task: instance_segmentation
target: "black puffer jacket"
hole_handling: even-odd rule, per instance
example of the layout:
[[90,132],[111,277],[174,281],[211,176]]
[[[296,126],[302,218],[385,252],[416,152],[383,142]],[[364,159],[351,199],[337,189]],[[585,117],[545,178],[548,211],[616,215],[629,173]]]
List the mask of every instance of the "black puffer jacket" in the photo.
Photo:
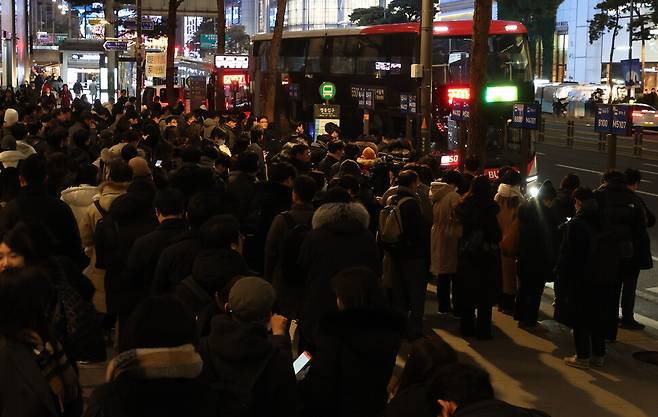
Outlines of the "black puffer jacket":
[[558,220],[555,210],[546,206],[534,197],[527,202],[521,205],[518,212],[519,226],[519,245],[517,266],[519,275],[548,282],[554,281],[552,272],[556,262],[560,242],[558,230]]
[[360,417],[379,416],[386,403],[387,397],[387,386],[392,373],[404,329],[404,320],[394,313],[386,310],[376,311],[354,310],[336,312],[325,316],[318,325],[316,340],[317,348],[307,376],[303,382],[303,397],[305,401],[305,415],[315,417]]
[[221,291],[235,276],[244,275],[249,271],[246,262],[240,254],[232,250],[207,250],[198,254],[194,262],[192,269],[192,274],[184,279],[176,285],[175,290],[177,297],[189,306],[192,310],[198,314],[206,309],[207,305],[213,302],[213,297],[216,292]]
[[313,230],[309,232],[300,250],[299,265],[308,272],[303,305],[300,317],[303,337],[308,340],[312,339],[316,324],[325,314],[336,311],[336,299],[330,283],[331,278],[339,272],[350,267],[364,267],[372,269],[377,275],[381,273],[381,257],[374,237],[368,229],[369,215],[361,203],[331,203],[322,205],[314,214],[312,222]]
[[[289,348],[289,338],[286,348],[281,348],[280,341],[274,342],[264,325],[240,322],[226,315],[218,315],[213,318],[211,334],[199,342],[199,351],[204,363],[202,378],[210,383],[224,386],[228,385],[248,389],[251,381],[256,380],[251,390],[252,395],[253,417],[294,417],[299,415],[299,410],[296,381],[292,365],[292,360]],[[254,376],[262,369],[259,378]],[[222,415],[222,405],[220,405],[220,415]]]

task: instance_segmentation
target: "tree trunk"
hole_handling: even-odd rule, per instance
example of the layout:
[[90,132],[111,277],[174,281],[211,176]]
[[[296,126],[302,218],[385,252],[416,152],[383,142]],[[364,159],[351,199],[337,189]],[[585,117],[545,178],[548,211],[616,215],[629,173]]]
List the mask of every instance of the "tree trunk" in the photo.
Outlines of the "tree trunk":
[[166,72],[166,93],[167,103],[172,107],[177,104],[178,98],[174,89],[175,86],[174,81],[176,74],[175,61],[176,33],[177,23],[176,19],[177,10],[182,0],[169,0],[166,30],[167,39]]
[[474,156],[478,158],[482,167],[486,164],[487,121],[484,112],[483,94],[487,78],[486,71],[487,67],[488,45],[489,29],[492,16],[492,0],[476,0],[474,13],[472,47],[470,61],[470,118],[468,148],[468,156]]
[[608,67],[608,79],[609,91],[608,104],[612,104],[613,90],[612,64],[613,60],[615,45],[619,27],[618,25],[619,21],[619,16],[620,10],[617,8],[615,16],[615,23],[611,42],[609,58]]
[[[225,53],[226,24],[225,9],[225,0],[217,0],[218,13],[217,30],[217,55],[224,55]],[[215,88],[215,109],[220,112],[225,110],[225,98],[223,77],[224,73],[223,69],[218,69],[217,74]]]
[[265,99],[265,115],[270,121],[274,120],[277,83],[278,79],[278,72],[279,54],[282,40],[285,12],[287,0],[277,0],[277,10],[274,31],[270,46],[270,52],[268,66],[268,70]]

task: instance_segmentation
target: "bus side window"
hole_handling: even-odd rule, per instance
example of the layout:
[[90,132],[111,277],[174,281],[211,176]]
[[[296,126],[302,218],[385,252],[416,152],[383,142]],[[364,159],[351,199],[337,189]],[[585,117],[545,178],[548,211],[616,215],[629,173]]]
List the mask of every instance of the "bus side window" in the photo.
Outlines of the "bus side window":
[[387,61],[386,54],[384,50],[383,37],[378,35],[372,35],[370,36],[360,36],[358,39],[358,44],[356,54],[356,74],[363,75],[374,75],[376,71],[376,62]]
[[310,38],[308,41],[308,45],[306,61],[306,74],[315,74],[322,73],[322,62],[324,58],[325,54],[325,38]]
[[327,54],[330,56],[330,73],[335,74],[354,74],[355,54],[357,47],[356,37],[352,36],[335,36],[329,41],[330,49]]
[[282,45],[281,57],[283,62],[282,68],[279,69],[283,72],[299,72],[304,70],[305,62],[307,39],[303,38],[291,38],[283,40]]

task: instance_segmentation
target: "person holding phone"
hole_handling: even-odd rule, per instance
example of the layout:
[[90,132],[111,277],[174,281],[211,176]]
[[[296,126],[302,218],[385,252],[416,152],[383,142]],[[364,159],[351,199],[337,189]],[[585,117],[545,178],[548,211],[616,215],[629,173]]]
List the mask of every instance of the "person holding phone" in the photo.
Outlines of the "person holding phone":
[[357,267],[344,270],[332,278],[331,283],[336,296],[337,312],[326,314],[320,321],[317,328],[317,345],[306,377],[302,383],[302,395],[305,401],[305,415],[317,417],[326,417],[350,416],[371,417],[379,416],[387,401],[387,386],[391,376],[404,329],[405,318],[386,308],[382,290],[374,273],[367,268]]
[[237,280],[229,292],[228,301],[223,307],[228,314],[219,314],[212,319],[210,334],[199,342],[199,352],[204,362],[202,377],[211,384],[220,403],[220,415],[225,416],[245,415],[262,417],[287,416],[295,417],[300,415],[300,410],[290,348],[290,341],[287,335],[288,324],[286,317],[271,314],[276,296],[272,285],[259,277],[244,277]]

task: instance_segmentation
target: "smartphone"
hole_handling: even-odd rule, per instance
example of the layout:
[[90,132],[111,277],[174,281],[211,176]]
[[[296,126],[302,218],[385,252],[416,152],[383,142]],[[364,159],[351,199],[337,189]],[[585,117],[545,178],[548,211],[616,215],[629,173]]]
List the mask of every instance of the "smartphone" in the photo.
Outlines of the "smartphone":
[[162,165],[162,160],[157,160],[155,163],[155,167],[160,168]]
[[293,368],[296,376],[297,375],[311,362],[312,357],[308,352],[304,351],[293,363]]

